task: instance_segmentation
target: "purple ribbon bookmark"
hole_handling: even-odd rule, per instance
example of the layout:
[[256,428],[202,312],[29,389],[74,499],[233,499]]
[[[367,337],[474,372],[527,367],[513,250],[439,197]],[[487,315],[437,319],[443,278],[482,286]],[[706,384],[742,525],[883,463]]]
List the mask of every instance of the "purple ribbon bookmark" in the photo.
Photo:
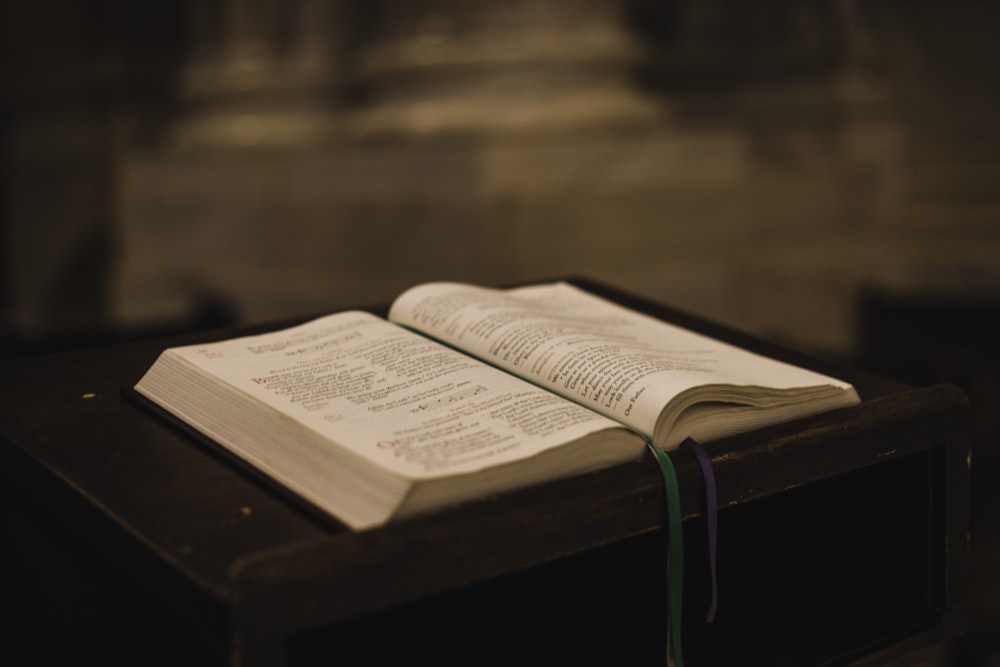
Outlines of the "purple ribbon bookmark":
[[718,598],[717,569],[717,488],[711,459],[700,444],[691,438],[687,438],[682,444],[690,449],[694,454],[702,472],[705,490],[706,515],[708,538],[708,549],[711,583],[711,599],[706,619],[709,624],[714,623],[717,607]]

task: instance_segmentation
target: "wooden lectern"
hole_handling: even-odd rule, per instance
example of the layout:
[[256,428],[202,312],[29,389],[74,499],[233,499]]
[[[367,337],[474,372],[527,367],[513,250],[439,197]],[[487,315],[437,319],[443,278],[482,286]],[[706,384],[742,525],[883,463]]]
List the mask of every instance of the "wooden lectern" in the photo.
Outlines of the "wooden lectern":
[[[20,359],[6,363],[0,376],[0,473],[4,502],[5,604],[10,634],[5,650],[32,650],[40,661],[93,659],[102,664],[266,665],[381,664],[394,660],[464,665],[663,664],[667,622],[666,514],[662,480],[654,458],[463,505],[359,534],[309,513],[123,397],[165,346],[234,335],[225,331]],[[969,412],[966,397],[953,386],[910,387],[848,368],[834,367],[590,281],[571,281],[634,308],[736,344],[849,380],[863,397],[860,405],[707,444],[719,488],[718,615],[714,625],[704,622],[709,596],[702,479],[693,455],[684,449],[672,454],[680,482],[685,544],[683,646],[687,665],[761,665],[884,664],[911,651],[948,640],[962,632],[967,591]]]

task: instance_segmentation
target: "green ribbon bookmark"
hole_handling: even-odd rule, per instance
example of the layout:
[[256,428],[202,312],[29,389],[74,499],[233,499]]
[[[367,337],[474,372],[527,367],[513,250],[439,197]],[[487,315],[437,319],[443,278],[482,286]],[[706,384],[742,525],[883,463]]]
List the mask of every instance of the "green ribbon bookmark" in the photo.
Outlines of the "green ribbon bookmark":
[[647,443],[657,460],[664,480],[667,510],[668,544],[667,564],[668,570],[668,636],[667,641],[668,659],[673,654],[673,664],[679,667],[683,667],[683,660],[681,644],[681,630],[683,587],[683,539],[679,489],[675,469],[668,455],[651,443]]

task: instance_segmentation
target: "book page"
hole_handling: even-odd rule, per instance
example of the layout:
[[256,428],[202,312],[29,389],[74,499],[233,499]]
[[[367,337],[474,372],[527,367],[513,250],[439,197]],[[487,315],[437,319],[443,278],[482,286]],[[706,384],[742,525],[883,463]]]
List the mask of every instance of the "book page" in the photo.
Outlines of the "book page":
[[611,303],[565,283],[498,290],[451,283],[432,283],[407,290],[393,305],[389,319],[425,333],[611,417],[652,438],[664,406],[681,393],[696,387],[726,385],[754,390],[720,393],[716,401],[741,400],[754,393],[768,396],[760,387],[781,391],[797,387],[835,385],[839,389],[850,387],[845,383],[732,346]]
[[362,456],[413,480],[471,471],[527,457],[601,429],[619,427],[614,422],[461,353],[364,312],[349,312],[325,317],[293,329],[210,344],[171,349],[172,354]]

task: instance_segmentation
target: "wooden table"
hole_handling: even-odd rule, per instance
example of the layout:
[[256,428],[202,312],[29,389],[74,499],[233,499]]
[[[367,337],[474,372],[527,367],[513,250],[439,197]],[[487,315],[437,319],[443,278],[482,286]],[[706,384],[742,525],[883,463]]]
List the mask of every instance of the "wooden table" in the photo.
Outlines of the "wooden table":
[[[19,359],[5,364],[0,379],[0,470],[4,501],[4,565],[9,581],[3,605],[15,613],[7,648],[34,651],[39,660],[74,662],[90,656],[105,664],[378,664],[399,660],[454,664],[663,664],[667,605],[663,481],[652,459],[475,502],[369,532],[354,533],[306,512],[122,397],[165,346],[231,336],[225,331]],[[853,662],[876,664],[962,632],[966,597],[968,506],[968,409],[966,397],[952,385],[915,388],[823,363],[591,282],[576,283],[644,311],[717,337],[852,381],[863,398],[861,405],[708,444],[719,486],[719,613],[714,626],[704,622],[709,590],[701,477],[690,451],[674,453],[685,520],[685,607],[683,640],[687,664],[804,665]]]

